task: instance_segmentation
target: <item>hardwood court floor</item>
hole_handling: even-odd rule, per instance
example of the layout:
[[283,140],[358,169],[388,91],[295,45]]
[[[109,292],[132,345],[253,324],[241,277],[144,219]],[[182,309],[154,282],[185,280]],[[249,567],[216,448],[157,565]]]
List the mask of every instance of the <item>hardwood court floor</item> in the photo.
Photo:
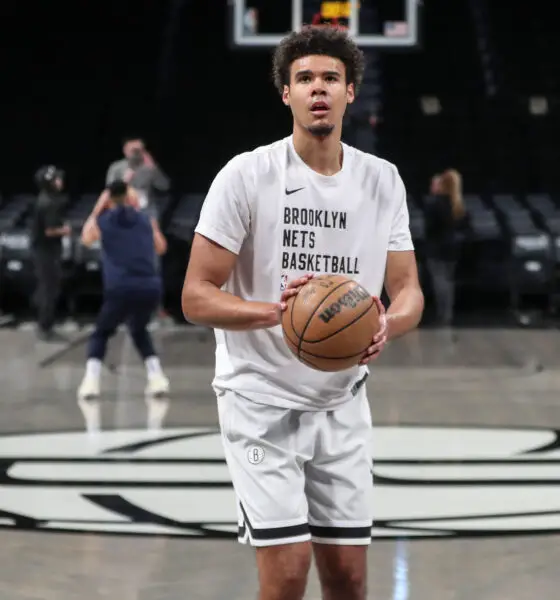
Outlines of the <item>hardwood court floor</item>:
[[[171,401],[146,404],[143,397],[144,373],[125,334],[119,334],[112,345],[110,360],[118,365],[118,373],[104,373],[104,397],[98,404],[79,408],[74,395],[82,373],[84,351],[80,346],[42,370],[36,364],[58,347],[36,344],[33,332],[0,330],[0,409],[0,461],[2,465],[0,488],[0,599],[5,600],[121,599],[126,600],[247,600],[255,597],[256,581],[252,551],[234,542],[235,516],[232,494],[216,431],[216,409],[210,388],[213,354],[212,338],[201,339],[189,329],[161,330],[156,335],[173,388]],[[370,571],[369,598],[403,600],[528,600],[557,597],[560,536],[560,356],[557,331],[470,330],[461,332],[454,347],[443,332],[423,331],[390,345],[367,383],[375,425],[376,523],[369,558]],[[306,597],[321,598],[314,573]]]

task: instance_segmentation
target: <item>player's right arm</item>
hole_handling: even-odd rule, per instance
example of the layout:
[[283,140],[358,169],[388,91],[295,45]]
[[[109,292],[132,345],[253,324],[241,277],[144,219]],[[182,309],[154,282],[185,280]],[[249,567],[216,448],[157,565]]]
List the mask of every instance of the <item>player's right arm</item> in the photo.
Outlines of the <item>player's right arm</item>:
[[205,200],[192,245],[182,293],[182,307],[185,318],[193,323],[213,328],[229,330],[247,330],[273,327],[280,323],[280,314],[286,305],[279,303],[248,301],[221,289],[228,280],[234,268],[244,241],[250,230],[250,210],[246,188],[241,171],[243,164],[239,157],[229,163],[216,177]]

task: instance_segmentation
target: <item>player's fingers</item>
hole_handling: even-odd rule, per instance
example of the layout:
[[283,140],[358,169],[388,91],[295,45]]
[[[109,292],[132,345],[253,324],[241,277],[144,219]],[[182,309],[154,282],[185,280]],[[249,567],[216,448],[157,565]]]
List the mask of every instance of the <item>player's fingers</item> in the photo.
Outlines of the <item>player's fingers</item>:
[[298,278],[294,280],[293,280],[288,284],[287,289],[293,289],[301,287],[306,281],[302,278]]
[[373,341],[377,344],[381,342],[384,342],[386,337],[387,337],[387,323],[384,319],[381,324],[380,322],[381,327],[377,333],[373,336]]
[[300,288],[288,288],[282,292],[281,297],[281,301],[286,301],[290,298],[298,294]]
[[380,315],[384,315],[386,311],[384,306],[379,297],[374,296],[372,297],[376,305],[378,312]]
[[291,281],[288,285],[288,289],[293,288],[300,288],[307,283],[308,283],[309,280],[313,278],[313,275],[306,275]]
[[377,353],[382,349],[384,345],[384,341],[382,341],[374,344],[368,348],[367,355],[372,355]]
[[387,320],[384,314],[380,316],[380,328],[378,332],[374,335],[373,342],[376,343],[384,342],[386,337],[387,331]]
[[377,352],[375,353],[370,355],[366,355],[360,362],[359,364],[361,365],[365,365],[372,361],[376,359],[379,354],[379,352]]
[[380,340],[380,341],[373,344],[367,349],[364,358],[370,357],[374,355],[379,353],[383,348],[386,342],[384,338]]

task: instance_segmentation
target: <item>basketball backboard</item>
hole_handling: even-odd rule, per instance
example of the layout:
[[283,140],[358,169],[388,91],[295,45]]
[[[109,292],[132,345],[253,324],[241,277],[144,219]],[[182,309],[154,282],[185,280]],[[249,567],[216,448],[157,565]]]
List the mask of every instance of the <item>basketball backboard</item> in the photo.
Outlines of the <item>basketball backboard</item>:
[[392,48],[415,48],[419,42],[419,12],[422,0],[229,0],[231,13],[232,42],[235,48],[268,48],[276,46],[287,33],[301,29],[304,24],[329,24],[345,28],[361,47]]

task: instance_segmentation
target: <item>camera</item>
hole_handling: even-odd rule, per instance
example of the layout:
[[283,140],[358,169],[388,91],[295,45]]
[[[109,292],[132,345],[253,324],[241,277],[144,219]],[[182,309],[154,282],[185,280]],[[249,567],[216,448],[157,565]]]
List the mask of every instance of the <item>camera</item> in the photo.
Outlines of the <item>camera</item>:
[[139,148],[134,148],[132,151],[128,161],[130,168],[135,168],[140,166],[144,162],[144,158],[143,151]]

